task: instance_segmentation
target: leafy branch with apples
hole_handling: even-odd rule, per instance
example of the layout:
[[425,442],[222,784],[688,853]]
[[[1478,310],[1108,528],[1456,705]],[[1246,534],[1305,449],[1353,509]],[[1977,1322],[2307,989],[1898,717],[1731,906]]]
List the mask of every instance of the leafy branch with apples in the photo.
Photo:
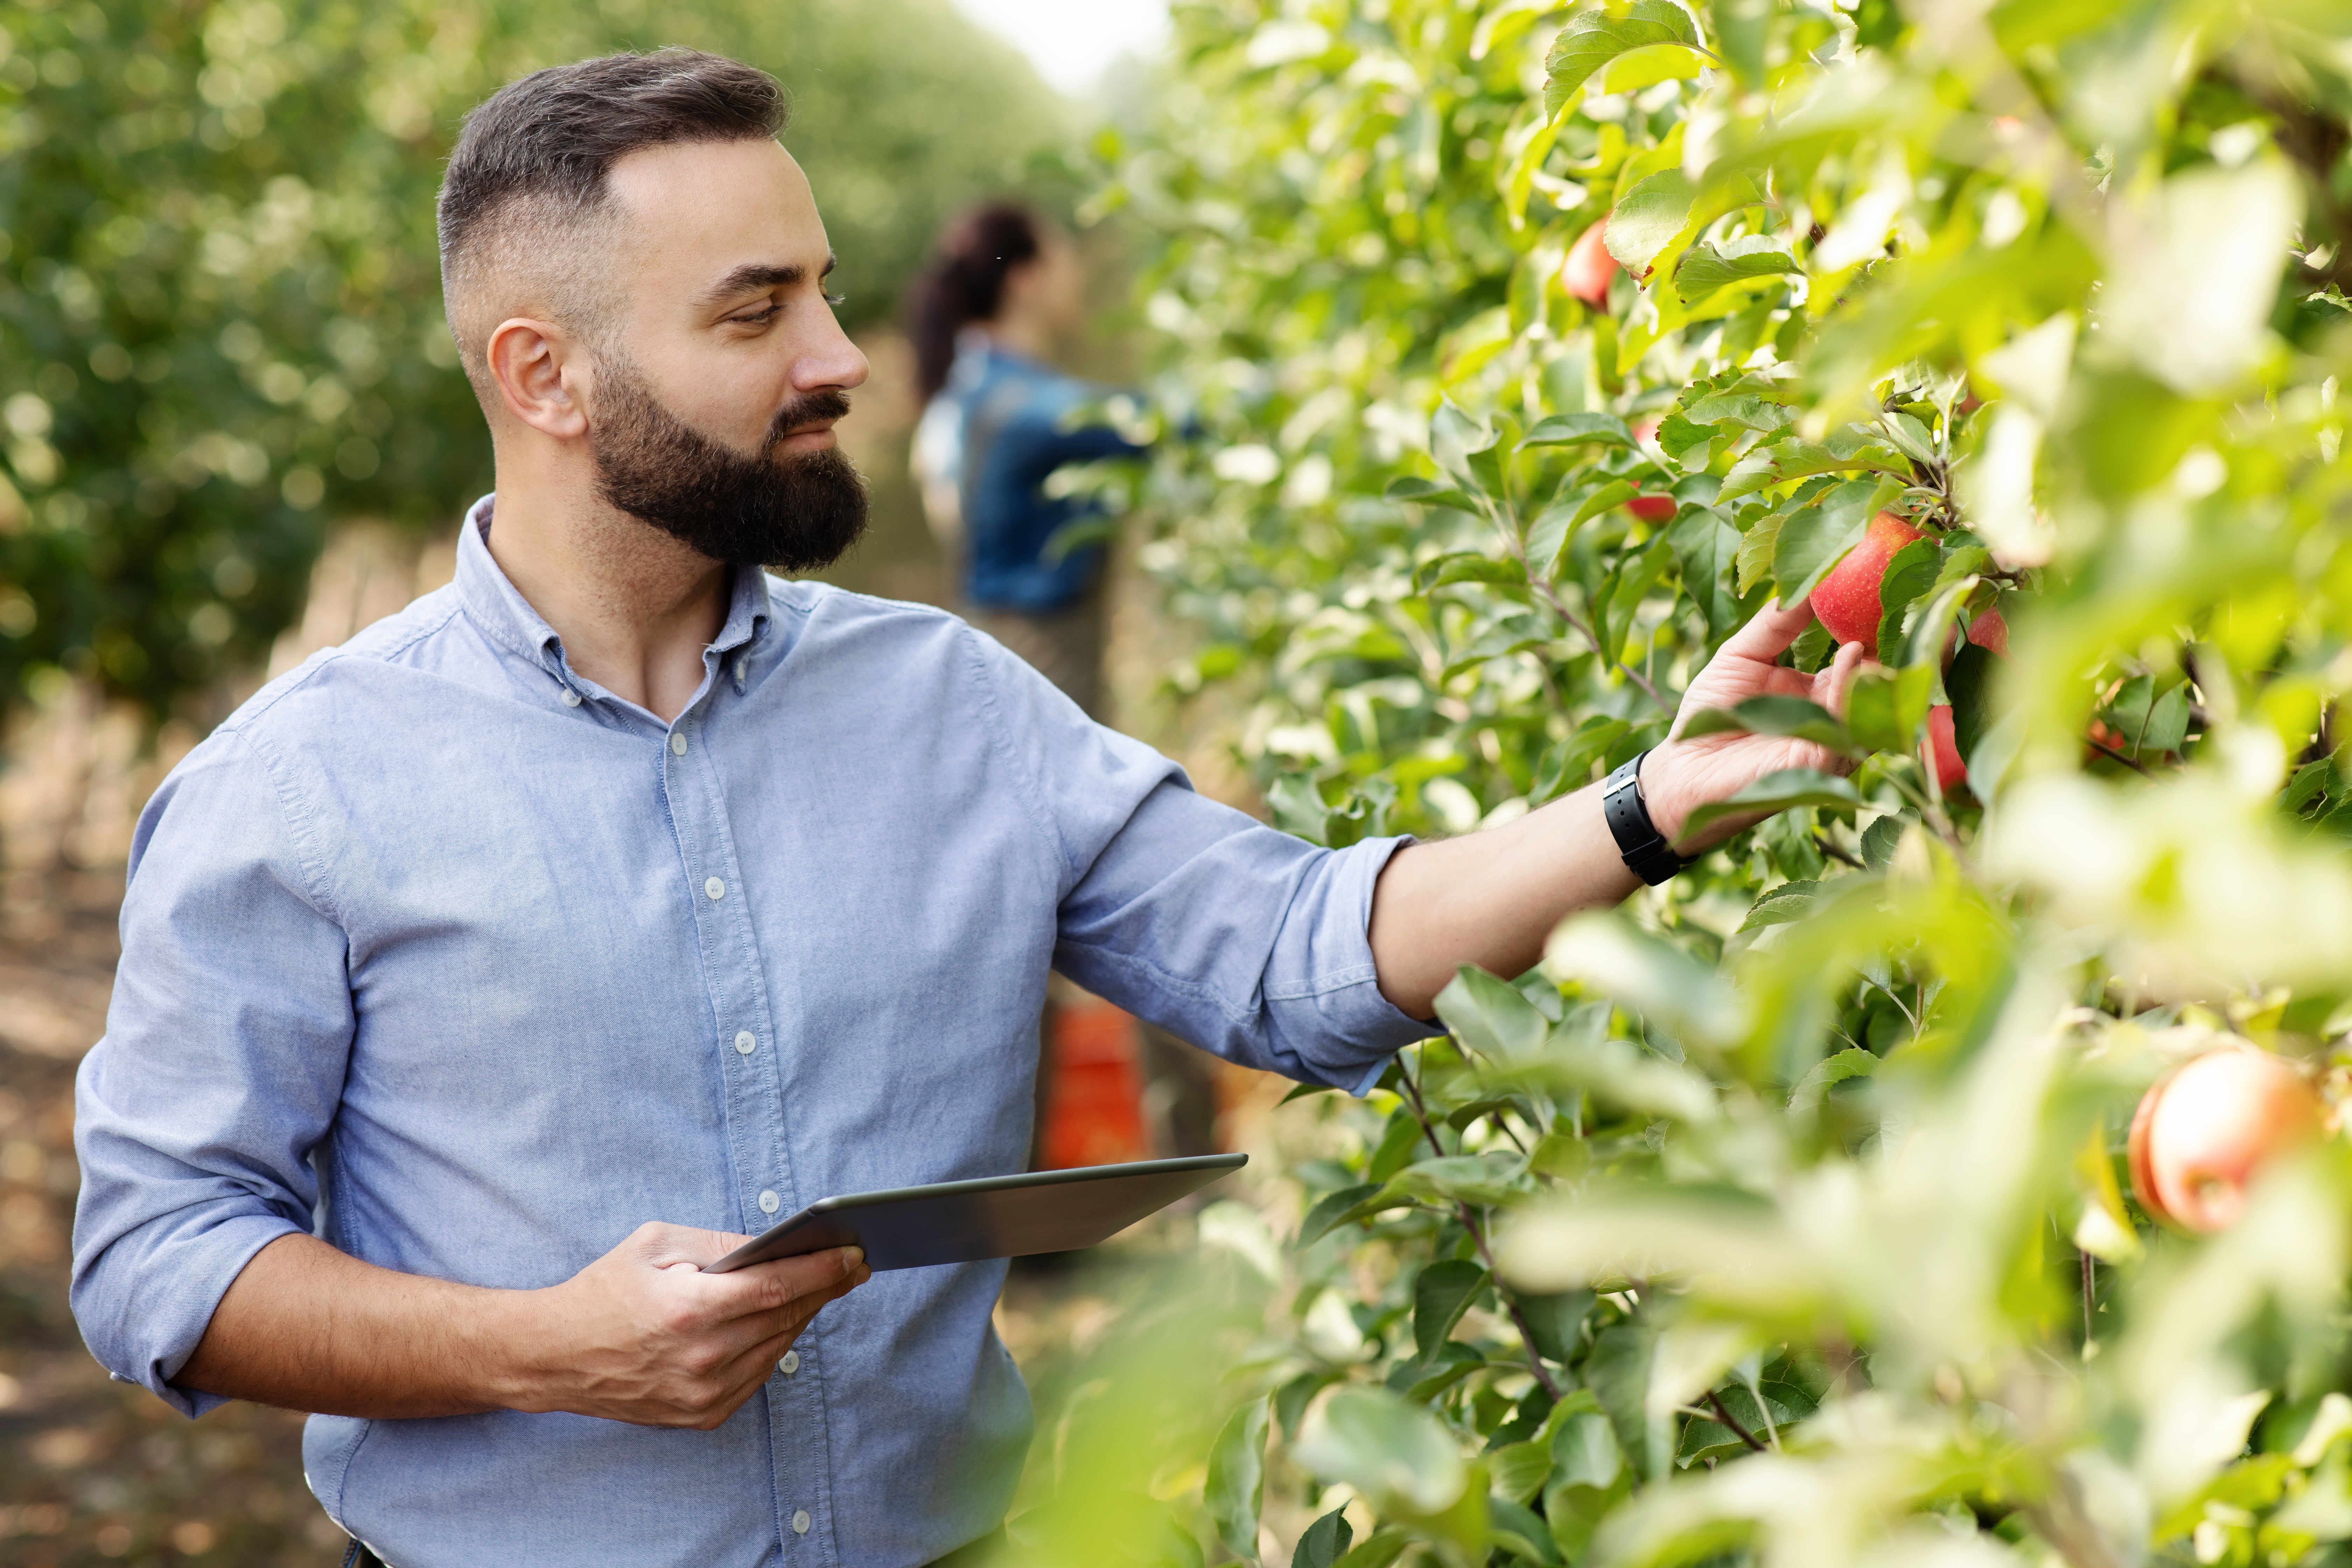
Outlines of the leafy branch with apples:
[[1200,636],[1173,687],[1216,699],[1277,823],[1318,840],[1476,832],[1583,785],[1663,737],[1708,654],[1774,597],[1816,614],[1784,661],[1816,671],[1851,643],[1869,657],[1841,711],[1773,696],[1685,722],[1816,741],[1843,767],[1771,774],[1724,809],[1775,813],[1619,912],[1569,921],[1527,976],[1462,973],[1438,1002],[1448,1036],[1406,1054],[1367,1095],[1306,1094],[1277,1121],[1286,1196],[1270,1227],[1223,1212],[1202,1225],[1252,1260],[1259,1312],[1218,1326],[1222,1428],[1160,1427],[1123,1492],[1080,1423],[1044,1447],[1107,1521],[1116,1495],[1158,1522],[1120,1534],[1139,1561],[1346,1564],[2258,1564],[2352,1563],[2352,1158],[2333,1128],[2352,1072],[2352,779],[2337,704],[2352,676],[2352,473],[2342,455],[2352,87],[2340,16],[2319,4],[1839,2],[1230,0],[1177,9],[1178,60],[1157,128],[1112,147],[1100,202],[1153,237],[1144,311],[1165,349],[1160,404],[1207,438],[1163,445],[1131,495],[1155,528],[1140,556]]

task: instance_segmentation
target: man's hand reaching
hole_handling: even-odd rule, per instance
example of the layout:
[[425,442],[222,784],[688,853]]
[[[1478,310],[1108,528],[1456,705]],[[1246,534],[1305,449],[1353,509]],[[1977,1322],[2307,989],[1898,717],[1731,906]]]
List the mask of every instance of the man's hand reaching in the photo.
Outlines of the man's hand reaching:
[[[1546,936],[1566,914],[1615,903],[1641,884],[1624,866],[1604,816],[1597,784],[1499,827],[1441,842],[1408,846],[1391,857],[1376,885],[1368,935],[1382,994],[1413,1017],[1429,1018],[1436,994],[1462,963],[1474,963],[1500,975],[1517,975],[1538,960]],[[1761,814],[1721,820],[1686,839],[1682,825],[1700,805],[1725,800],[1768,773],[1790,767],[1843,772],[1844,761],[1816,743],[1780,737],[1729,733],[1678,738],[1690,715],[1769,693],[1806,698],[1842,716],[1848,688],[1864,655],[1859,644],[1843,647],[1828,668],[1811,676],[1773,663],[1814,618],[1801,602],[1794,606],[1769,605],[1730,637],[1688,687],[1668,740],[1654,750],[1642,766],[1643,792],[1654,825],[1686,856],[1706,848],[1759,819]]]
[[1642,766],[1643,792],[1654,824],[1685,857],[1712,847],[1762,818],[1762,813],[1719,819],[1691,839],[1681,838],[1682,823],[1700,805],[1726,800],[1754,781],[1776,771],[1799,767],[1842,773],[1852,764],[1816,742],[1786,737],[1725,732],[1684,739],[1680,733],[1694,714],[1711,709],[1729,709],[1754,696],[1782,695],[1806,699],[1842,718],[1846,693],[1864,654],[1860,643],[1843,644],[1829,665],[1811,675],[1773,662],[1815,618],[1805,602],[1785,607],[1774,600],[1727,641],[1685,691],[1669,740],[1653,751]]

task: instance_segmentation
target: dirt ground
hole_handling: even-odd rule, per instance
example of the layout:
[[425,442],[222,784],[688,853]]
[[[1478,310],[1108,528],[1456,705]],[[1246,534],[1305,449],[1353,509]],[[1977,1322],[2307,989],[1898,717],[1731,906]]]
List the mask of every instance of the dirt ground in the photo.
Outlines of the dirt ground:
[[238,1404],[191,1423],[141,1388],[111,1382],[83,1348],[68,1310],[67,1268],[78,1169],[71,1148],[73,1074],[84,1049],[100,1035],[117,950],[114,923],[120,875],[65,872],[12,879],[0,891],[0,1562],[24,1568],[64,1568],[68,1564],[207,1563],[266,1568],[339,1564],[347,1541],[310,1496],[300,1475],[300,1415]]

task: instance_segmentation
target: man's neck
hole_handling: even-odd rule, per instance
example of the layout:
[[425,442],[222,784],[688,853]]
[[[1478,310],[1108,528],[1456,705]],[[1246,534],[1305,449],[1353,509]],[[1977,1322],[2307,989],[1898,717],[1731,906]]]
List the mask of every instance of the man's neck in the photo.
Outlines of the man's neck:
[[719,636],[730,608],[732,580],[730,570],[662,531],[593,500],[584,504],[541,494],[527,486],[511,492],[500,487],[486,542],[494,560],[518,592],[561,637],[568,662],[578,674],[670,722],[682,711],[702,682],[704,649]]

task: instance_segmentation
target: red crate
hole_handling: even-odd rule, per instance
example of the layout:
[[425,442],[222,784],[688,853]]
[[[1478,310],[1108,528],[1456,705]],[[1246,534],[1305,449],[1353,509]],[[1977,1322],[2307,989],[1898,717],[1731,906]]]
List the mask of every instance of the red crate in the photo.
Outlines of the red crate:
[[1150,1152],[1144,1126],[1139,1030],[1135,1019],[1105,1001],[1090,998],[1050,1009],[1043,1069],[1047,1073],[1039,1153],[1044,1169],[1070,1168],[1147,1158]]

